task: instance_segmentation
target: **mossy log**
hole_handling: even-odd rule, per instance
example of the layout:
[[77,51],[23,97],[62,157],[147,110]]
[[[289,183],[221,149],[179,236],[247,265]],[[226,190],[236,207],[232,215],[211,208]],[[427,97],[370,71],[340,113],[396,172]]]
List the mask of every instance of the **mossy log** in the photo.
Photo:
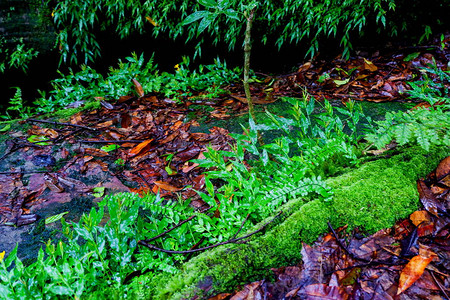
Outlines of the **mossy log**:
[[[151,278],[138,278],[136,282],[151,282],[145,289],[145,298],[162,299],[189,299],[195,295],[201,298],[206,298],[215,294],[235,289],[238,285],[265,278],[270,278],[270,268],[292,265],[300,261],[301,242],[311,243],[320,235],[328,231],[327,224],[329,220],[334,227],[348,225],[349,230],[357,227],[369,234],[392,225],[398,220],[406,217],[420,206],[415,180],[425,176],[434,169],[441,160],[450,154],[450,148],[435,148],[428,152],[416,148],[407,150],[391,157],[365,163],[359,168],[337,177],[328,179],[327,183],[335,190],[333,200],[327,202],[315,198],[307,202],[301,199],[292,200],[281,208],[283,212],[283,220],[244,244],[229,244],[205,252],[185,263],[178,274],[160,274]],[[142,293],[142,284],[139,289]]]

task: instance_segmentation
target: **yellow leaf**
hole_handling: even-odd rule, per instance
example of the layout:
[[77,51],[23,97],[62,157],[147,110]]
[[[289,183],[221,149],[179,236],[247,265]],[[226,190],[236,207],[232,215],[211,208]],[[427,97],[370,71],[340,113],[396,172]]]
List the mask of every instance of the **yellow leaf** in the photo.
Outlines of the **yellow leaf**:
[[0,262],[3,261],[5,255],[5,251],[4,251],[0,253]]
[[153,19],[148,16],[145,17],[153,26],[158,27],[159,27],[159,24],[154,21]]
[[364,67],[365,69],[371,71],[369,72],[373,72],[377,71],[378,68],[373,64],[374,63],[364,58]]

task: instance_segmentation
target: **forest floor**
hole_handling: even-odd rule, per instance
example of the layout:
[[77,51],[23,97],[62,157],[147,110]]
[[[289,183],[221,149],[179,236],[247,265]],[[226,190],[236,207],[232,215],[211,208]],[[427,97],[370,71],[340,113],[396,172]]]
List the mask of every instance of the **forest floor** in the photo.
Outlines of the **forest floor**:
[[[191,159],[201,159],[208,145],[217,150],[229,150],[232,139],[228,132],[238,132],[247,117],[247,103],[240,85],[227,86],[228,93],[216,99],[203,100],[193,97],[180,104],[157,94],[146,94],[136,82],[136,96],[124,96],[95,110],[80,112],[65,120],[30,118],[3,135],[0,147],[0,242],[7,253],[19,242],[22,258],[32,259],[41,243],[53,235],[58,226],[52,223],[44,224],[46,218],[63,213],[68,220],[76,220],[106,194],[121,191],[141,193],[147,192],[160,193],[163,198],[193,198],[192,205],[200,209],[206,205],[195,190],[205,190],[204,173]],[[448,157],[426,179],[418,181],[419,194],[425,209],[415,212],[410,219],[399,221],[394,227],[363,238],[356,232],[349,234],[342,228],[330,229],[330,233],[322,237],[312,246],[302,245],[303,264],[273,269],[275,281],[271,283],[264,280],[246,285],[234,293],[220,294],[212,299],[297,299],[346,299],[351,295],[363,298],[370,294],[386,299],[402,292],[413,298],[418,295],[435,299],[449,298],[450,275],[449,214],[444,212],[449,209],[450,163]],[[405,109],[421,103],[412,103],[407,97],[408,81],[422,77],[421,69],[433,64],[444,69],[448,62],[450,38],[446,38],[446,46],[413,47],[397,50],[385,55],[367,53],[347,61],[337,58],[332,61],[314,61],[305,63],[294,73],[277,76],[265,76],[261,82],[252,84],[252,94],[258,111],[274,109],[280,115],[284,110],[280,97],[303,97],[306,91],[318,101],[326,99],[337,105],[353,100],[374,103],[382,102],[384,106],[371,106],[374,116],[383,116],[382,110]]]

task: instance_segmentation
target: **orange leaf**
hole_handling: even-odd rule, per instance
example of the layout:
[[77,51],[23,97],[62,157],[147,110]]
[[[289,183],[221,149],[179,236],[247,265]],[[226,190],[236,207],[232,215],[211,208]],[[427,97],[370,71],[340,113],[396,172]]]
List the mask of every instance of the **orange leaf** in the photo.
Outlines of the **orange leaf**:
[[140,97],[144,96],[144,92],[142,87],[140,83],[135,79],[133,77],[132,81],[135,87],[135,89],[139,97]]
[[178,188],[167,183],[160,181],[155,181],[154,184],[160,188],[164,190],[165,190],[173,192],[179,191],[183,188]]
[[137,155],[143,151],[153,140],[154,139],[150,139],[143,142],[142,142],[133,148],[131,149],[129,153],[131,154],[130,157],[136,156]]
[[407,289],[415,282],[420,278],[424,271],[427,265],[433,260],[433,256],[427,257],[420,255],[416,255],[418,256],[413,257],[401,272],[399,282],[399,287],[396,295],[400,294]]
[[410,215],[410,218],[414,225],[417,226],[421,223],[424,222],[428,222],[430,221],[430,217],[427,211],[423,210],[419,211],[416,211]]
[[153,19],[148,16],[144,17],[146,18],[146,20],[150,22],[153,26],[158,27],[159,27],[159,24],[153,20]]

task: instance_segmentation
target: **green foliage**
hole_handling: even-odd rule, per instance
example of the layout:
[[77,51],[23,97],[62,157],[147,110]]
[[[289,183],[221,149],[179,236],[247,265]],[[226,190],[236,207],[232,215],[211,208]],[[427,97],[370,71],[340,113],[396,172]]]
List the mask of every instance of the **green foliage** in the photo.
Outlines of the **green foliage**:
[[[30,117],[32,112],[32,109],[24,104],[24,101],[22,97],[22,92],[20,88],[15,86],[16,90],[15,95],[10,99],[9,104],[10,104],[6,110],[6,111],[5,115],[1,116],[4,119],[8,119],[10,120],[18,117],[22,119]],[[13,111],[13,116],[12,116],[7,112],[9,111]]]
[[135,79],[142,84],[143,89],[148,93],[160,93],[181,102],[186,97],[191,96],[196,92],[204,91],[201,97],[207,98],[214,97],[224,92],[220,87],[231,83],[239,79],[240,68],[228,69],[226,63],[217,58],[212,65],[200,65],[197,70],[190,71],[189,66],[189,59],[185,57],[181,63],[176,66],[174,73],[159,73],[152,57],[146,62],[143,53],[139,56],[134,53],[130,57],[126,57],[124,61],[120,60],[116,68],[111,67],[108,74],[104,76],[89,66],[82,66],[81,71],[77,72],[70,71],[68,75],[60,73],[61,77],[51,82],[53,89],[48,95],[41,91],[41,97],[33,102],[36,106],[35,110],[29,107],[24,107],[19,89],[11,102],[11,107],[7,109],[16,111],[21,118],[29,117],[31,113],[48,113],[77,104],[87,106],[93,103],[99,103],[99,99],[116,99],[133,91],[134,87],[131,79]]
[[431,106],[430,108],[419,108],[411,110],[407,112],[386,113],[385,120],[376,122],[377,126],[372,132],[367,134],[366,139],[374,144],[376,148],[381,148],[388,144],[393,140],[397,141],[400,145],[411,144],[417,144],[428,151],[431,145],[450,145],[450,136],[449,132],[450,126],[450,95],[448,86],[450,82],[450,77],[449,73],[438,68],[434,65],[422,70],[424,79],[409,83],[412,89],[408,91],[410,98],[417,99],[428,102]]
[[28,65],[31,61],[34,58],[38,55],[38,51],[32,48],[27,49],[23,41],[19,41],[15,46],[13,50],[5,46],[4,38],[2,36],[0,39],[0,73],[4,73],[7,68],[14,69],[21,69],[25,74],[28,68]]
[[[313,118],[314,100],[287,99],[294,103],[293,119],[283,119],[269,114],[272,123],[256,125],[250,118],[250,126],[242,135],[234,135],[236,142],[231,151],[217,151],[211,148],[204,153],[205,159],[195,161],[207,169],[205,180],[206,192],[197,191],[210,208],[200,213],[190,206],[190,200],[167,201],[152,193],[142,197],[129,193],[108,196],[78,222],[69,224],[64,221],[62,214],[54,217],[61,218],[63,239],[56,243],[48,241],[44,251],[40,250],[37,261],[25,267],[16,254],[17,248],[0,265],[0,292],[9,299],[67,297],[103,297],[112,290],[131,297],[141,292],[135,285],[125,285],[126,278],[135,272],[164,273],[174,274],[179,272],[177,264],[186,260],[186,256],[179,254],[170,254],[143,247],[137,247],[137,241],[157,237],[151,243],[155,246],[167,250],[178,251],[189,250],[201,240],[203,246],[224,242],[249,230],[264,219],[269,217],[290,199],[299,198],[303,204],[311,198],[329,202],[333,195],[332,191],[321,177],[331,175],[330,169],[324,170],[321,166],[327,161],[341,166],[357,163],[354,145],[358,136],[353,134],[346,136],[343,130],[345,125],[352,132],[352,124],[356,124],[355,110],[347,115],[344,120],[335,115],[329,103],[324,104],[326,111]],[[298,130],[286,131],[284,136],[263,146],[258,143],[257,132],[261,130],[285,129],[286,125]],[[181,221],[190,219],[181,225]]]
[[[126,275],[135,270],[137,265],[132,259],[139,237],[139,232],[135,223],[138,216],[138,210],[142,204],[139,200],[128,206],[124,205],[127,195],[119,197],[111,197],[104,200],[100,205],[100,210],[92,209],[88,215],[83,215],[81,220],[77,223],[68,224],[62,218],[64,239],[55,244],[49,240],[46,244],[45,251],[41,249],[35,262],[30,265],[26,266],[17,258],[17,246],[0,265],[0,289],[2,297],[9,299],[25,299],[67,297],[79,298],[83,295],[101,295],[106,288],[121,288],[121,293],[126,295],[126,286],[122,286]],[[108,207],[109,221],[103,226],[99,226],[104,218],[104,206]]]
[[426,68],[421,68],[420,70],[423,76],[423,80],[419,80],[412,82],[407,83],[411,86],[411,89],[407,91],[411,99],[417,99],[428,102],[431,106],[439,103],[441,105],[445,104],[447,108],[450,108],[450,71],[445,71],[440,69],[435,62]]
[[407,112],[387,113],[384,121],[377,121],[377,128],[373,133],[367,134],[366,139],[374,144],[376,148],[381,148],[388,144],[393,140],[397,141],[400,145],[411,144],[417,144],[428,151],[431,145],[445,145],[450,146],[450,136],[449,132],[450,126],[450,116],[449,111],[439,107],[427,109],[425,108],[420,108]]
[[[123,1],[101,0],[73,1],[66,0],[57,2],[53,14],[55,25],[59,29],[58,40],[62,54],[62,61],[76,63],[80,60],[86,63],[93,60],[100,55],[100,47],[97,40],[96,32],[113,29],[120,38],[124,38],[133,33],[142,33],[150,31],[155,35],[165,34],[174,39],[179,38],[198,41],[198,46],[202,45],[203,39],[197,40],[198,33],[204,31],[212,38],[214,44],[223,43],[233,49],[242,39],[245,26],[237,12],[249,5],[248,1],[240,0],[226,0],[222,1],[206,0],[199,1],[187,0],[174,1],[170,0]],[[313,4],[310,0],[292,1],[278,1],[262,0],[253,2],[259,4],[260,9],[254,22],[254,28],[259,28],[255,35],[265,44],[267,43],[281,46],[307,40],[311,44],[307,55],[314,56],[319,48],[319,42],[322,37],[335,37],[339,39],[344,52],[344,57],[348,57],[351,48],[350,35],[355,32],[362,34],[366,23],[371,20],[386,26],[386,11],[395,9],[395,2],[391,0],[369,0],[364,2],[351,0],[337,2],[329,0]],[[183,19],[187,27],[179,26]],[[201,48],[197,47],[197,54],[201,54]],[[199,24],[193,22],[202,19]],[[201,10],[204,5],[208,10]]]

